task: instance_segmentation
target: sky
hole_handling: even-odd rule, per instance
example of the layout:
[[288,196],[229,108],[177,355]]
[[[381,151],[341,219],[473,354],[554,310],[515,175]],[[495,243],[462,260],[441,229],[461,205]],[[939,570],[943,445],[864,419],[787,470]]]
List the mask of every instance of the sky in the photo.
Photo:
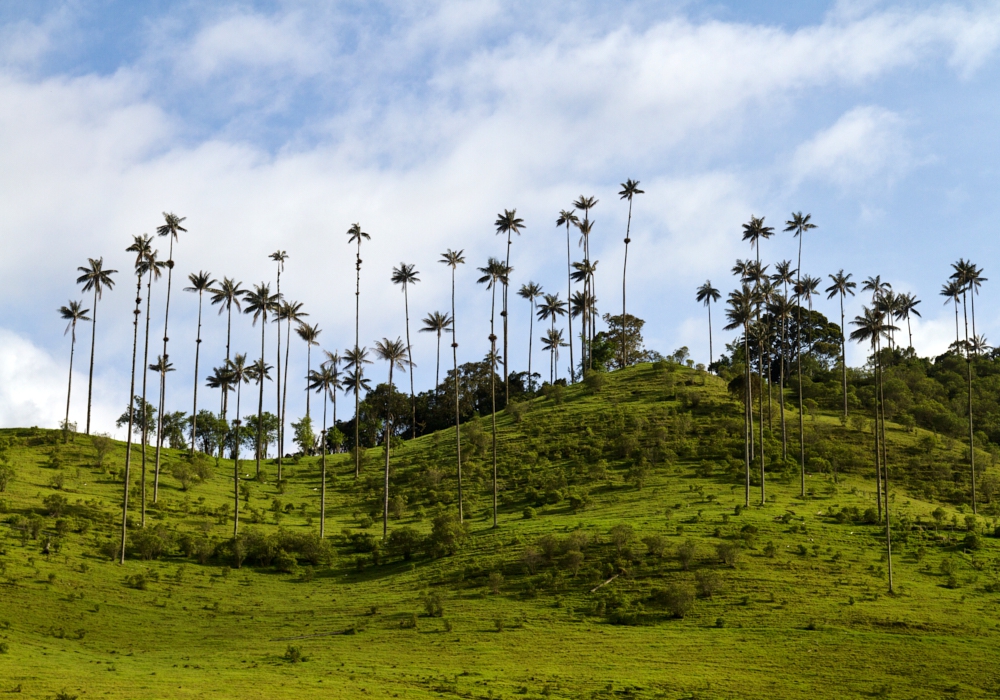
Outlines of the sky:
[[[515,207],[526,228],[511,244],[510,369],[526,369],[529,349],[529,304],[513,292],[530,280],[566,298],[566,233],[554,221],[580,194],[598,198],[591,244],[600,310],[620,313],[623,253],[629,204],[616,194],[627,178],[641,181],[632,211],[627,279],[629,311],[645,320],[645,346],[666,354],[685,344],[699,363],[709,360],[707,315],[694,290],[708,278],[725,294],[737,284],[729,268],[754,252],[741,239],[742,223],[760,215],[779,232],[760,249],[765,263],[797,258],[797,240],[781,230],[793,211],[809,212],[817,226],[804,240],[802,272],[825,278],[843,268],[859,282],[874,274],[923,300],[912,330],[917,353],[933,357],[953,339],[955,317],[938,292],[958,258],[972,259],[995,278],[1000,167],[1000,2],[832,2],[433,2],[15,2],[0,4],[0,269],[7,299],[0,307],[0,426],[56,427],[64,414],[71,340],[56,310],[72,299],[94,304],[75,282],[78,267],[98,256],[120,273],[97,307],[93,429],[124,437],[113,422],[127,407],[131,357],[132,235],[155,232],[165,211],[188,217],[174,249],[167,409],[191,411],[198,296],[183,290],[192,271],[275,285],[274,250],[288,251],[281,289],[323,329],[312,357],[353,346],[355,265],[345,231],[356,221],[372,238],[362,246],[360,344],[406,336],[404,297],[389,275],[400,262],[415,264],[421,280],[408,291],[416,390],[434,385],[436,338],[417,331],[428,312],[450,310],[450,274],[439,258],[447,248],[464,249],[467,263],[456,271],[459,362],[480,360],[489,349],[490,293],[475,281],[489,256],[504,256],[507,243],[492,226],[499,212]],[[199,381],[225,358],[225,317],[205,303]],[[78,330],[70,420],[84,425],[91,323]],[[289,415],[305,414],[306,346],[292,334]],[[986,282],[977,305],[977,332],[999,340],[996,283]],[[261,329],[244,316],[233,319],[233,349],[257,356]],[[152,338],[161,339],[166,282],[154,283]],[[721,304],[713,308],[716,355],[727,341]],[[536,322],[532,364],[548,377]],[[837,302],[820,299],[816,308],[839,322]],[[201,387],[199,407],[217,407],[217,393]],[[850,347],[849,364],[865,362],[864,348]],[[847,299],[848,319],[860,312],[862,298]],[[276,327],[264,330],[272,365]],[[376,362],[368,376],[382,382],[387,368]]]

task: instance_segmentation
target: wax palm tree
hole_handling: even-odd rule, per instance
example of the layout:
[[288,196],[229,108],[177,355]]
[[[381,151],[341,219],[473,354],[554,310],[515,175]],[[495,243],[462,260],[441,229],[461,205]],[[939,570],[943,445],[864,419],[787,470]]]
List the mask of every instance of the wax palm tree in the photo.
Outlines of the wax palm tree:
[[[766,266],[762,266],[760,256],[760,245],[762,240],[766,240],[774,235],[774,229],[764,224],[765,217],[758,217],[751,215],[750,221],[742,226],[743,230],[742,241],[749,241],[756,254],[755,265],[747,271],[751,276],[757,296],[757,303],[755,309],[755,322],[760,326],[760,309],[765,297],[761,292],[761,282],[769,279],[765,274]],[[761,460],[764,458],[763,425],[763,396],[761,392],[758,397],[760,421]],[[762,334],[758,332],[757,337],[758,343],[760,371],[762,379],[767,380],[764,365],[764,355],[762,345]],[[770,401],[770,385],[768,381],[769,403]]]
[[[589,219],[589,211],[597,205],[598,201],[594,196],[588,197],[582,195],[572,204],[577,211],[582,211],[584,215],[583,221],[576,224],[582,236],[580,242],[584,250],[584,262],[590,261],[589,239],[593,229],[594,222]],[[588,349],[586,358],[581,358],[584,366],[592,368],[592,359],[589,354],[590,342],[592,341],[595,322],[588,308],[586,317],[582,319],[584,323]],[[584,294],[596,299],[593,274],[584,279]]]
[[558,349],[567,345],[564,341],[562,329],[548,328],[542,338],[542,350],[550,352],[550,383],[553,382],[554,369],[558,367]]
[[393,373],[395,368],[402,372],[406,372],[408,349],[399,338],[393,341],[384,338],[375,342],[375,350],[378,358],[388,363],[388,395],[384,442],[385,458],[383,516],[383,542],[387,536],[387,526],[389,495],[390,458],[393,416],[392,411],[393,385]]
[[450,316],[446,313],[436,311],[429,314],[423,321],[424,327],[420,329],[420,332],[432,332],[436,334],[437,344],[435,386],[435,394],[438,394],[440,361],[440,346],[442,333],[449,328],[451,321]]
[[331,375],[331,385],[330,398],[333,404],[333,424],[335,428],[337,424],[337,417],[336,392],[345,388],[341,376],[340,366],[343,360],[337,351],[332,352],[324,350],[327,359],[320,364],[321,368],[329,368]]
[[943,285],[939,295],[946,297],[945,305],[952,303],[954,307],[955,315],[955,327],[956,335],[955,342],[959,343],[959,333],[958,304],[961,299],[962,288],[955,280],[951,280]]
[[[356,266],[356,318],[355,350],[359,349],[359,328],[360,272],[362,261],[360,257],[360,249],[362,240],[370,240],[370,235],[362,231],[359,223],[353,223],[347,232],[349,243],[357,243]],[[360,453],[357,448],[359,444],[359,422],[358,418],[360,386],[356,385],[354,393],[355,397],[355,465],[356,478],[360,472]],[[362,374],[359,368],[355,373],[355,381],[360,382]]]
[[412,353],[412,347],[410,339],[408,308],[408,287],[419,282],[418,272],[413,264],[400,263],[399,267],[393,268],[391,279],[393,283],[401,286],[404,293],[404,301],[406,328],[407,353],[410,370],[409,374],[411,387],[410,397],[411,401],[411,438],[416,438],[415,398]]
[[350,386],[353,390],[355,399],[355,479],[359,478],[360,472],[359,411],[359,395],[362,388],[369,390],[367,382],[364,377],[364,364],[372,364],[371,360],[367,359],[368,355],[367,347],[356,347],[345,351],[345,366],[348,370],[348,379]]
[[787,461],[787,436],[785,416],[784,388],[785,368],[787,353],[786,347],[787,323],[791,319],[795,306],[784,293],[776,291],[771,297],[769,305],[769,312],[774,322],[778,324],[779,332],[779,412],[781,425],[782,445],[782,462]]
[[848,405],[846,359],[846,330],[845,326],[844,301],[847,295],[854,296],[857,284],[851,280],[852,274],[848,272],[845,276],[844,270],[840,269],[838,273],[828,275],[831,285],[825,290],[829,299],[839,296],[841,323],[842,367],[844,410],[844,419],[848,417]]
[[711,304],[718,301],[721,296],[719,290],[713,287],[710,280],[706,280],[704,284],[698,287],[696,291],[696,301],[705,305],[708,310],[708,321],[710,352],[710,365],[714,360],[714,355],[712,339]]
[[749,508],[750,494],[750,464],[751,460],[750,443],[752,432],[752,379],[750,369],[749,343],[750,325],[753,319],[755,302],[753,290],[745,283],[740,290],[735,290],[729,294],[726,316],[729,321],[724,330],[743,329],[744,359],[744,409],[745,473],[745,506]]
[[96,259],[88,258],[88,267],[78,267],[78,271],[84,273],[76,279],[78,284],[83,284],[82,291],[87,292],[93,289],[94,295],[92,326],[92,340],[90,358],[90,366],[88,384],[88,406],[87,411],[86,434],[90,434],[94,358],[96,339],[96,327],[97,303],[102,298],[104,289],[112,290],[114,285],[112,275],[117,273],[117,270],[105,270],[103,266],[103,257]]
[[202,309],[203,293],[211,290],[212,285],[217,283],[211,278],[211,274],[202,270],[197,273],[190,273],[188,278],[192,286],[184,288],[185,291],[198,293],[198,318],[196,340],[196,352],[193,397],[193,410],[191,416],[191,454],[195,451],[197,432],[197,396],[200,354]]
[[[282,388],[281,323],[285,318],[282,312],[285,303],[280,287],[280,280],[288,255],[286,251],[279,249],[267,257],[276,263],[276,294],[278,301],[278,309],[274,316],[273,322],[277,324],[276,334],[277,338],[276,365],[276,413],[278,420],[277,446],[278,472],[279,481],[282,475],[283,434],[285,422],[284,409],[282,399]],[[287,349],[290,342],[290,323],[286,321],[289,336],[286,340],[286,361],[288,354]],[[287,386],[287,370],[284,377]]]
[[491,332],[489,338],[491,345],[489,358],[491,370],[491,410],[492,432],[493,473],[494,494],[493,527],[497,527],[497,455],[496,414],[496,393],[495,380],[497,364],[495,325],[495,304],[496,288],[506,277],[507,268],[500,260],[491,257],[485,267],[479,269],[484,275],[478,279],[477,283],[487,283],[487,289],[492,290],[491,315]]
[[983,282],[989,279],[982,276],[983,270],[975,265],[970,260],[968,270],[966,274],[966,279],[971,293],[970,298],[970,306],[972,325],[972,334],[973,338],[977,338],[975,322],[975,297],[979,292],[979,288]]
[[[643,190],[638,189],[639,181],[628,179],[625,183],[621,183],[622,190],[618,193],[621,199],[628,199],[629,205],[626,236],[624,240],[625,248],[623,267],[623,312],[622,316],[624,328],[624,320],[626,317],[626,279],[628,246],[630,242],[630,227],[633,199],[635,195],[644,193]],[[621,359],[622,357],[621,367],[627,366],[626,334],[623,331],[622,336]]]
[[[263,385],[265,381],[272,380],[271,371],[274,367],[266,363],[263,357],[256,359],[247,369],[249,379],[258,384],[262,393]],[[266,459],[267,445],[265,440],[266,436],[263,430],[263,412],[261,406],[258,411],[256,428],[257,432],[255,453],[258,466],[258,478],[260,478],[259,464],[262,459]]]
[[64,334],[65,335],[71,332],[71,353],[69,367],[67,398],[66,411],[63,427],[66,435],[68,436],[69,424],[69,414],[72,383],[73,361],[75,352],[76,330],[77,323],[81,321],[91,321],[90,317],[86,316],[90,309],[82,309],[82,302],[70,300],[67,306],[63,306],[58,310],[62,319],[69,321]]
[[[872,347],[876,386],[875,407],[875,463],[877,476],[881,474],[879,462],[880,446],[881,440],[882,468],[884,472],[884,479],[878,478],[880,501],[884,499],[889,591],[893,593],[893,584],[891,550],[891,533],[889,507],[889,475],[885,435],[884,400],[882,385],[883,372],[879,352],[881,338],[886,337],[895,328],[887,323],[882,312],[873,308],[863,307],[863,315],[856,317],[852,323],[857,329],[851,333],[851,339],[860,342],[870,341]],[[882,491],[884,483],[884,498]]]
[[325,538],[325,509],[327,474],[326,459],[327,447],[326,443],[327,425],[327,398],[333,394],[335,401],[335,392],[340,387],[333,368],[330,364],[322,363],[319,370],[310,370],[308,374],[308,388],[323,395],[323,427],[321,432],[322,454],[321,462],[320,539]]
[[543,292],[542,287],[530,280],[527,284],[523,284],[517,294],[528,301],[530,305],[529,328],[528,376],[528,387],[529,391],[533,390],[532,368],[533,326],[533,322],[535,315],[535,301]]
[[[557,344],[555,324],[557,317],[567,314],[567,303],[559,298],[559,294],[544,294],[543,303],[538,306],[537,314],[540,321],[550,320],[551,325],[543,339],[543,350],[550,351],[550,384],[554,383],[558,377],[557,347],[562,347]],[[558,335],[558,342],[562,342],[561,331]]]
[[[127,540],[127,524],[128,502],[130,486],[130,473],[135,393],[135,368],[137,353],[137,343],[138,323],[141,312],[141,286],[146,267],[149,263],[148,258],[151,252],[151,238],[147,235],[133,236],[133,244],[127,248],[125,252],[136,252],[136,258],[134,268],[137,283],[136,304],[133,314],[133,346],[130,383],[126,451],[124,470],[123,506],[122,515],[122,530],[119,555],[119,564],[124,563]],[[147,430],[143,424],[144,441]]]
[[[316,324],[312,325],[302,322],[300,322],[296,329],[296,334],[307,344],[307,377],[311,376],[312,372],[311,367],[311,347],[319,345],[318,338],[322,331]],[[310,395],[307,386],[307,409],[306,414],[308,418],[311,414],[310,401],[309,399]]]
[[[142,400],[144,407],[147,401],[147,383],[149,367],[149,336],[151,320],[151,285],[154,280],[159,280],[162,275],[162,269],[167,266],[165,262],[157,260],[157,251],[151,248],[151,238],[145,236],[140,238],[134,237],[134,243],[127,251],[137,253],[136,267],[137,274],[145,274],[147,278],[147,287],[145,321],[145,333],[143,363]],[[148,429],[144,429],[141,444],[141,469],[143,488],[143,511],[145,508],[145,480],[147,464]]]
[[507,273],[502,281],[503,287],[503,309],[501,315],[503,319],[503,332],[504,336],[503,351],[504,383],[505,389],[505,403],[509,401],[508,336],[508,293],[510,266],[510,248],[512,240],[512,233],[520,234],[524,227],[524,220],[516,216],[516,209],[509,210],[505,209],[502,214],[498,214],[495,223],[496,235],[507,235],[507,244],[505,266]]
[[[206,379],[206,386],[213,389],[219,389],[221,394],[220,403],[220,416],[222,416],[222,408],[226,401],[226,397],[230,391],[234,388],[231,375],[226,368],[225,362],[221,367],[214,367],[212,373]],[[219,457],[223,457],[224,442],[219,444]]]
[[967,385],[970,464],[972,488],[971,486],[971,496],[973,514],[977,514],[976,480],[972,403],[972,346],[970,342],[967,306],[968,292],[973,286],[972,278],[978,273],[974,264],[961,258],[958,262],[952,264],[953,273],[950,278],[957,283],[961,289],[965,336],[963,345],[965,352],[967,367]]
[[[567,241],[567,300],[572,297],[571,255],[570,238],[570,227],[580,224],[579,218],[573,210],[561,210],[556,222],[557,227],[566,226]],[[572,324],[573,315],[569,315],[568,320],[568,332],[570,355],[570,383],[575,382],[575,366],[572,341],[573,337]]]
[[464,250],[455,251],[449,248],[438,261],[447,265],[451,268],[452,287],[451,302],[451,322],[453,359],[454,369],[455,405],[456,451],[458,486],[458,506],[460,522],[464,522],[463,503],[461,457],[460,411],[460,398],[459,375],[457,360],[457,350],[458,346],[455,325],[456,314],[455,303],[455,278],[457,266],[465,263]]
[[900,315],[897,320],[905,319],[907,324],[908,338],[908,347],[912,349],[913,347],[911,321],[911,314],[921,318],[920,312],[915,307],[921,303],[916,297],[913,292],[899,294],[900,305],[899,308]]
[[232,360],[227,359],[224,372],[229,385],[236,387],[236,407],[235,416],[230,429],[231,443],[233,447],[234,473],[234,539],[238,534],[239,519],[240,475],[240,468],[239,464],[241,437],[240,431],[241,423],[240,414],[241,388],[243,384],[249,384],[251,377],[250,367],[246,365],[246,354],[236,354]]
[[[278,448],[278,479],[282,479],[282,462],[284,451],[285,426],[287,413],[287,402],[288,378],[290,351],[290,336],[292,323],[300,324],[304,318],[310,315],[302,310],[303,304],[295,301],[282,301],[275,316],[276,320],[280,318],[286,325],[286,335],[284,373],[283,378],[279,368],[279,377],[282,381],[281,402],[281,409],[279,421],[279,430],[277,438]],[[309,395],[307,391],[307,416],[309,405]],[[317,334],[321,331],[316,327]]]
[[[226,361],[230,360],[231,329],[232,307],[236,307],[238,313],[242,313],[241,301],[249,291],[242,288],[240,282],[224,276],[219,286],[211,290],[212,295],[211,300],[211,305],[220,305],[219,315],[225,310],[227,314]],[[223,399],[222,414],[225,421],[227,415],[228,401],[228,392],[223,392]]]
[[[271,294],[269,284],[263,282],[254,286],[253,290],[245,295],[246,308],[244,314],[252,314],[252,322],[254,326],[261,319],[261,352],[259,365],[264,365],[265,349],[265,331],[269,314],[275,313],[278,309],[279,300],[277,294]],[[258,380],[259,388],[259,398],[257,430],[256,478],[261,479],[260,463],[261,459],[259,447],[262,443],[263,387],[263,379]]]
[[[572,280],[583,283],[584,287],[582,299],[588,301],[580,307],[583,328],[581,352],[582,367],[589,368],[593,365],[590,355],[590,348],[593,337],[593,311],[592,307],[595,302],[592,283],[598,261],[591,262],[586,256],[582,261],[573,263]],[[585,221],[581,226],[587,225]]]
[[[802,351],[801,340],[801,304],[798,304],[797,313],[796,336],[796,348],[798,393],[799,431],[800,463],[800,475],[801,497],[805,498],[805,473],[803,405],[801,358]],[[802,245],[805,233],[816,228],[816,225],[811,222],[811,214],[804,214],[800,211],[792,213],[790,219],[786,221],[785,232],[793,232],[794,237],[799,238],[798,253],[798,261],[796,271],[796,286],[800,283],[802,252]]]
[[[166,360],[161,354],[155,363],[148,365],[147,369],[158,374],[163,378],[167,373],[175,371],[173,364]],[[146,519],[146,472],[144,463],[141,481],[141,524],[144,528]],[[157,424],[156,443],[156,455],[158,457],[162,449],[164,433],[162,420],[158,420]],[[156,478],[158,475],[159,459],[157,459],[154,470],[154,504],[156,501]]]

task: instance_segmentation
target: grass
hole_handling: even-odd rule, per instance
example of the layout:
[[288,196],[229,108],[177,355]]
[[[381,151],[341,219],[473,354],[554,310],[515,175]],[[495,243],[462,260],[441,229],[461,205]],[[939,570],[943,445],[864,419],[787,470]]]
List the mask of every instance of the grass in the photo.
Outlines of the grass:
[[[90,441],[79,434],[64,446],[56,432],[30,429],[0,431],[15,442],[7,456],[17,475],[0,497],[8,524],[0,528],[0,692],[19,690],[22,697],[186,698],[191,697],[581,697],[694,698],[995,697],[1000,685],[996,664],[1000,639],[1000,543],[992,537],[997,517],[979,517],[982,548],[964,551],[965,513],[950,504],[941,523],[930,514],[942,504],[919,499],[920,488],[893,488],[895,595],[887,595],[882,528],[830,517],[844,507],[874,507],[874,480],[864,465],[806,477],[813,496],[800,500],[795,470],[769,474],[767,504],[735,513],[743,501],[742,478],[728,467],[737,435],[725,430],[740,414],[719,380],[687,370],[665,373],[646,365],[609,375],[598,393],[579,386],[567,389],[562,403],[537,398],[518,421],[506,412],[499,417],[504,502],[498,530],[491,530],[489,449],[476,449],[476,427],[466,434],[469,537],[459,553],[438,558],[383,556],[379,566],[349,545],[380,496],[364,479],[355,483],[350,455],[331,456],[327,530],[334,551],[330,565],[298,565],[291,574],[258,567],[231,568],[219,557],[201,565],[175,551],[152,561],[130,558],[122,567],[100,554],[103,544],[114,541],[122,485],[110,475],[124,460],[121,444],[98,470]],[[394,484],[410,498],[405,515],[389,524],[428,532],[434,514],[454,512],[453,431],[408,442],[393,452]],[[231,497],[232,462],[212,463],[212,477],[184,493],[169,473],[184,454],[167,449],[159,503],[149,509],[146,524],[221,542],[231,536],[232,522],[213,514]],[[284,494],[271,482],[248,480],[253,492],[240,514],[265,513],[264,522],[240,525],[274,533],[273,498],[295,506],[279,526],[295,532],[318,531],[318,459],[304,458],[289,467]],[[711,597],[699,597],[681,620],[655,604],[654,589],[695,585],[698,573],[711,571],[721,585]],[[807,436],[859,448],[868,440],[823,412],[807,421]],[[634,457],[616,457],[615,434],[631,434],[653,459],[641,490],[625,479]],[[576,576],[558,554],[551,564],[543,556],[545,534],[564,540],[582,533],[590,538]],[[56,535],[57,519],[45,514],[43,500],[54,493],[69,499],[58,551],[44,555],[41,542]],[[915,452],[923,434],[890,427],[891,459]],[[22,539],[13,519],[35,513],[44,519],[37,539]],[[610,530],[621,523],[631,526],[635,535],[619,554]],[[961,461],[961,446],[938,439],[937,459]],[[380,481],[380,449],[369,451],[364,477]],[[720,561],[718,545],[741,544],[735,568]],[[654,534],[665,542],[665,556],[650,555],[640,540]],[[684,570],[675,553],[687,541],[696,547],[690,570]],[[437,593],[442,616],[426,616],[425,598]],[[712,476],[696,476],[705,458],[718,464]],[[790,421],[790,452],[797,452],[795,420]],[[567,504],[574,493],[587,503],[575,511]],[[490,573],[503,576],[496,594],[491,591]],[[940,570],[945,559],[954,562],[951,578]],[[535,517],[524,519],[524,509],[534,503]],[[896,482],[910,485],[901,466]],[[747,524],[758,531],[744,542]],[[381,535],[379,521],[365,532]]]

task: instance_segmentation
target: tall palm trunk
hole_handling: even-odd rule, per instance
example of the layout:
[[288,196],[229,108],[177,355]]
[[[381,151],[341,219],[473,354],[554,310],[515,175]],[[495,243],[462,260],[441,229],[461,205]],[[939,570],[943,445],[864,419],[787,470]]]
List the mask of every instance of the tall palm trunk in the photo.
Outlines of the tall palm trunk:
[[[801,333],[801,297],[796,305],[797,320],[796,337],[797,354],[796,352],[797,366],[798,404],[799,438],[800,456],[800,497],[805,498],[805,468],[804,445],[804,430],[801,359],[802,354]],[[796,272],[796,289],[801,289],[801,256],[803,232],[799,236],[798,266]]]
[[[761,390],[758,394],[758,408],[760,416],[759,430],[760,446],[760,467],[761,489],[761,505],[766,505],[765,480],[765,453],[764,430],[763,399],[763,393]],[[758,339],[759,367],[761,371],[762,381],[764,372],[764,363],[763,348],[759,334]],[[758,334],[761,330],[758,326]]]
[[[567,234],[567,276],[568,280],[567,299],[567,304],[571,303],[572,291],[571,261],[570,223],[568,220],[566,224]],[[572,311],[567,314],[568,320],[568,333],[571,364],[570,367],[570,384],[575,383],[575,366],[573,352]]]
[[385,458],[384,487],[383,520],[383,542],[387,537],[387,521],[388,515],[389,493],[390,455],[392,428],[392,405],[393,383],[392,378],[393,376],[394,360],[390,359],[389,364],[389,395],[384,442]]
[[92,401],[92,390],[95,348],[97,315],[98,293],[98,286],[95,284],[92,324],[92,340],[90,358],[90,364],[88,386],[87,413],[86,428],[86,434],[90,435]]
[[[360,475],[360,453],[359,430],[359,400],[361,369],[360,356],[358,364],[355,368],[355,416],[354,420],[355,428],[355,439],[354,443],[355,459],[355,478],[358,479]],[[355,353],[359,351],[359,320],[360,278],[360,272],[362,261],[360,257],[360,247],[361,241],[359,236],[358,241],[356,264],[356,320]]]
[[162,430],[165,401],[165,385],[166,371],[169,359],[167,348],[169,339],[168,332],[169,311],[172,281],[172,272],[174,265],[172,257],[173,236],[171,234],[168,262],[168,284],[165,311],[165,317],[163,343],[163,350],[160,377],[159,408],[157,431],[157,441],[154,472],[154,487],[153,502],[158,503],[158,484],[161,462],[161,452],[163,440]]
[[490,336],[491,346],[491,407],[492,441],[493,487],[493,528],[498,527],[497,510],[497,445],[496,422],[496,396],[495,377],[497,365],[496,356],[496,339],[494,326],[496,284],[493,284],[493,300],[491,306],[491,332]]
[[196,356],[194,376],[193,402],[192,421],[191,452],[192,456],[195,451],[197,428],[197,398],[199,369],[200,349],[200,345],[202,341],[200,336],[202,319],[202,291],[199,290],[198,320],[196,342]]
[[711,302],[709,299],[707,305],[708,313],[709,336],[710,348],[710,360],[709,365],[711,365],[714,360],[714,356],[712,334],[711,307]]
[[[276,364],[276,407],[278,422],[278,430],[276,438],[277,454],[277,478],[280,482],[282,475],[282,442],[284,423],[284,416],[282,408],[282,379],[281,346],[281,314],[279,309],[276,315],[277,326],[276,331],[277,341]],[[281,266],[280,261],[276,279],[276,300],[279,305],[281,301],[280,285]],[[286,325],[290,326],[290,322]]]
[[630,242],[630,227],[632,203],[632,199],[630,195],[629,200],[629,208],[627,226],[627,232],[624,241],[625,246],[623,268],[622,293],[623,301],[622,328],[621,361],[622,368],[627,367],[626,330],[626,280],[627,264],[628,246]]
[[[307,342],[307,379],[311,374],[311,344]],[[310,415],[310,394],[307,387],[306,396],[307,394],[307,417],[311,416]]]
[[785,402],[784,385],[786,358],[786,334],[787,328],[786,324],[787,310],[785,310],[782,317],[780,346],[781,352],[779,370],[779,403],[782,441],[782,460],[783,464],[787,462],[787,437],[785,415]]
[[441,329],[439,328],[436,332],[437,336],[436,359],[435,382],[435,386],[434,391],[436,400],[439,393],[439,386],[440,380],[439,376],[440,368],[440,356],[441,334]]
[[147,401],[147,381],[149,369],[148,364],[149,336],[151,316],[151,286],[153,271],[151,266],[147,283],[147,299],[145,336],[143,361],[142,426],[143,432],[142,436],[141,465],[141,526],[145,527],[146,503],[146,480],[147,458],[147,446],[150,427],[147,423],[147,415],[146,411]]
[[[282,460],[284,452],[284,446],[287,403],[288,377],[290,350],[290,335],[291,325],[290,320],[286,325],[286,335],[284,380],[282,392],[281,407],[281,415],[278,442],[279,459],[278,464],[278,479],[282,480]],[[309,415],[309,393],[307,389],[307,415]]]
[[262,313],[261,366],[258,378],[259,386],[259,400],[257,422],[257,439],[255,448],[256,456],[256,479],[261,479],[261,465],[263,442],[262,420],[263,410],[263,396],[265,376],[265,345],[266,311]]
[[967,370],[968,402],[969,442],[970,457],[972,506],[973,514],[977,514],[976,477],[974,446],[974,431],[972,407],[972,373],[971,346],[969,340],[969,332],[968,315],[966,309],[967,295],[967,291],[963,291],[963,313],[965,324],[965,331]]
[[462,480],[460,417],[459,374],[457,360],[457,337],[455,309],[455,267],[452,267],[452,328],[453,340],[452,344],[454,372],[455,404],[456,451],[458,486],[458,509],[460,522],[464,522]]
[[511,234],[508,229],[508,236],[503,285],[503,308],[502,312],[503,324],[504,346],[503,364],[505,397],[505,407],[509,400],[509,381],[508,358],[508,300],[509,278],[509,260],[511,241]]
[[881,435],[882,426],[881,428],[878,397],[879,377],[879,369],[880,365],[879,356],[879,345],[877,336],[873,340],[874,366],[873,364],[874,376],[874,387],[876,395],[875,408],[874,436],[875,440],[875,459],[877,490],[877,508],[878,518],[880,522],[883,516],[882,489]]
[[533,296],[530,300],[529,336],[528,361],[528,387],[529,391],[533,390],[532,368],[533,328],[533,322],[535,314],[535,301]]
[[[844,418],[846,422],[848,415],[847,375],[846,358],[846,334],[845,325],[844,302],[844,294],[841,292],[840,299],[841,325],[842,337],[842,370],[843,388],[844,410]],[[912,345],[912,333],[911,335],[911,347]]]
[[889,471],[887,455],[887,446],[885,426],[885,404],[883,390],[883,373],[880,367],[879,376],[879,395],[878,400],[881,406],[882,422],[882,438],[884,481],[885,520],[886,534],[886,546],[889,594],[894,593],[892,564],[891,535],[891,527],[889,489]]
[[408,313],[408,285],[404,283],[403,287],[404,293],[404,303],[406,323],[407,351],[408,356],[409,374],[411,389],[411,439],[416,439],[415,401],[414,382],[413,374],[412,347],[410,341],[409,316]]
[[745,379],[744,404],[745,439],[745,507],[749,507],[751,482],[750,477],[751,459],[752,421],[751,400],[751,381],[749,351],[749,330],[748,325],[744,324]]
[[64,422],[64,429],[66,438],[68,438],[69,424],[69,415],[70,409],[73,369],[73,365],[75,350],[76,332],[76,320],[72,320],[71,337],[71,356],[69,366],[68,384],[66,408],[66,412]]
[[239,419],[242,379],[237,378],[237,387],[236,417],[233,422],[235,427],[234,446],[234,538],[237,536],[239,523],[239,493],[240,479],[239,475],[240,471],[239,465],[241,436],[240,433],[241,420]]
[[[228,365],[230,361],[231,333],[231,308],[232,304],[231,301],[227,305],[227,331],[226,354],[226,365]],[[223,396],[223,420],[227,420],[228,404],[228,391],[224,388],[222,392]]]
[[133,313],[134,317],[133,324],[133,344],[129,407],[128,412],[128,421],[124,475],[123,502],[122,515],[120,556],[119,563],[124,564],[127,540],[127,519],[130,478],[130,469],[134,408],[135,378],[135,369],[137,350],[137,336],[141,302],[141,276],[137,275],[136,307]]
[[324,387],[323,414],[323,429],[321,434],[322,448],[321,475],[320,533],[320,539],[325,538],[325,507],[327,476],[326,472],[327,468],[326,461],[327,448],[326,444],[327,424],[326,420],[327,416],[327,389]]

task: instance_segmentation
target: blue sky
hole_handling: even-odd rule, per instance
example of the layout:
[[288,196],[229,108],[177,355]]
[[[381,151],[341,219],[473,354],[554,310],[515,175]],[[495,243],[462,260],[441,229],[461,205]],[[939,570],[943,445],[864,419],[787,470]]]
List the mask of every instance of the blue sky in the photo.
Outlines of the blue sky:
[[[99,309],[95,391],[98,428],[108,431],[127,400],[130,347],[129,236],[153,230],[164,210],[187,216],[190,231],[179,241],[171,316],[170,409],[190,409],[196,298],[180,290],[188,273],[201,269],[253,283],[274,278],[269,252],[289,251],[282,291],[305,304],[327,350],[353,344],[353,258],[344,233],[357,220],[372,234],[362,272],[362,343],[404,334],[402,294],[387,282],[393,265],[413,262],[423,274],[410,296],[418,389],[433,384],[434,339],[414,331],[421,317],[448,306],[449,279],[438,255],[447,248],[464,248],[470,264],[459,271],[459,359],[479,359],[487,350],[489,294],[473,282],[488,256],[504,253],[491,225],[499,210],[516,207],[528,227],[512,248],[514,288],[531,279],[565,296],[565,234],[553,226],[558,212],[581,193],[599,197],[593,245],[601,309],[618,309],[626,207],[615,194],[626,177],[639,179],[645,192],[635,203],[629,266],[630,310],[646,320],[646,345],[666,353],[687,344],[698,361],[708,359],[706,318],[692,296],[706,277],[728,292],[733,261],[752,252],[740,239],[741,223],[758,214],[777,227],[795,210],[811,212],[819,227],[806,242],[803,271],[825,277],[843,267],[858,280],[877,274],[924,300],[914,340],[922,355],[942,352],[953,333],[953,319],[937,294],[953,260],[970,257],[990,272],[996,252],[1000,14],[998,2],[761,2],[511,3],[442,1],[423,3],[243,3],[25,2],[0,5],[0,264],[9,300],[0,310],[0,425],[56,425],[61,415],[69,347],[55,308],[80,295],[75,268],[98,255],[123,273]],[[527,361],[527,304],[512,295],[510,363],[520,370]],[[203,368],[224,356],[224,325],[211,311],[204,321]],[[81,331],[72,416],[82,423],[89,329]],[[976,325],[992,341],[1000,339],[992,283],[986,283]],[[763,245],[766,261],[795,257],[795,242],[784,233]],[[234,326],[237,349],[252,351],[260,332],[244,318]],[[303,384],[305,347],[293,343],[292,377]],[[304,412],[304,396],[291,391],[290,415]],[[154,313],[162,319],[163,285],[154,289]],[[823,299],[818,308],[834,317],[837,308]],[[547,364],[536,343],[535,367]]]

